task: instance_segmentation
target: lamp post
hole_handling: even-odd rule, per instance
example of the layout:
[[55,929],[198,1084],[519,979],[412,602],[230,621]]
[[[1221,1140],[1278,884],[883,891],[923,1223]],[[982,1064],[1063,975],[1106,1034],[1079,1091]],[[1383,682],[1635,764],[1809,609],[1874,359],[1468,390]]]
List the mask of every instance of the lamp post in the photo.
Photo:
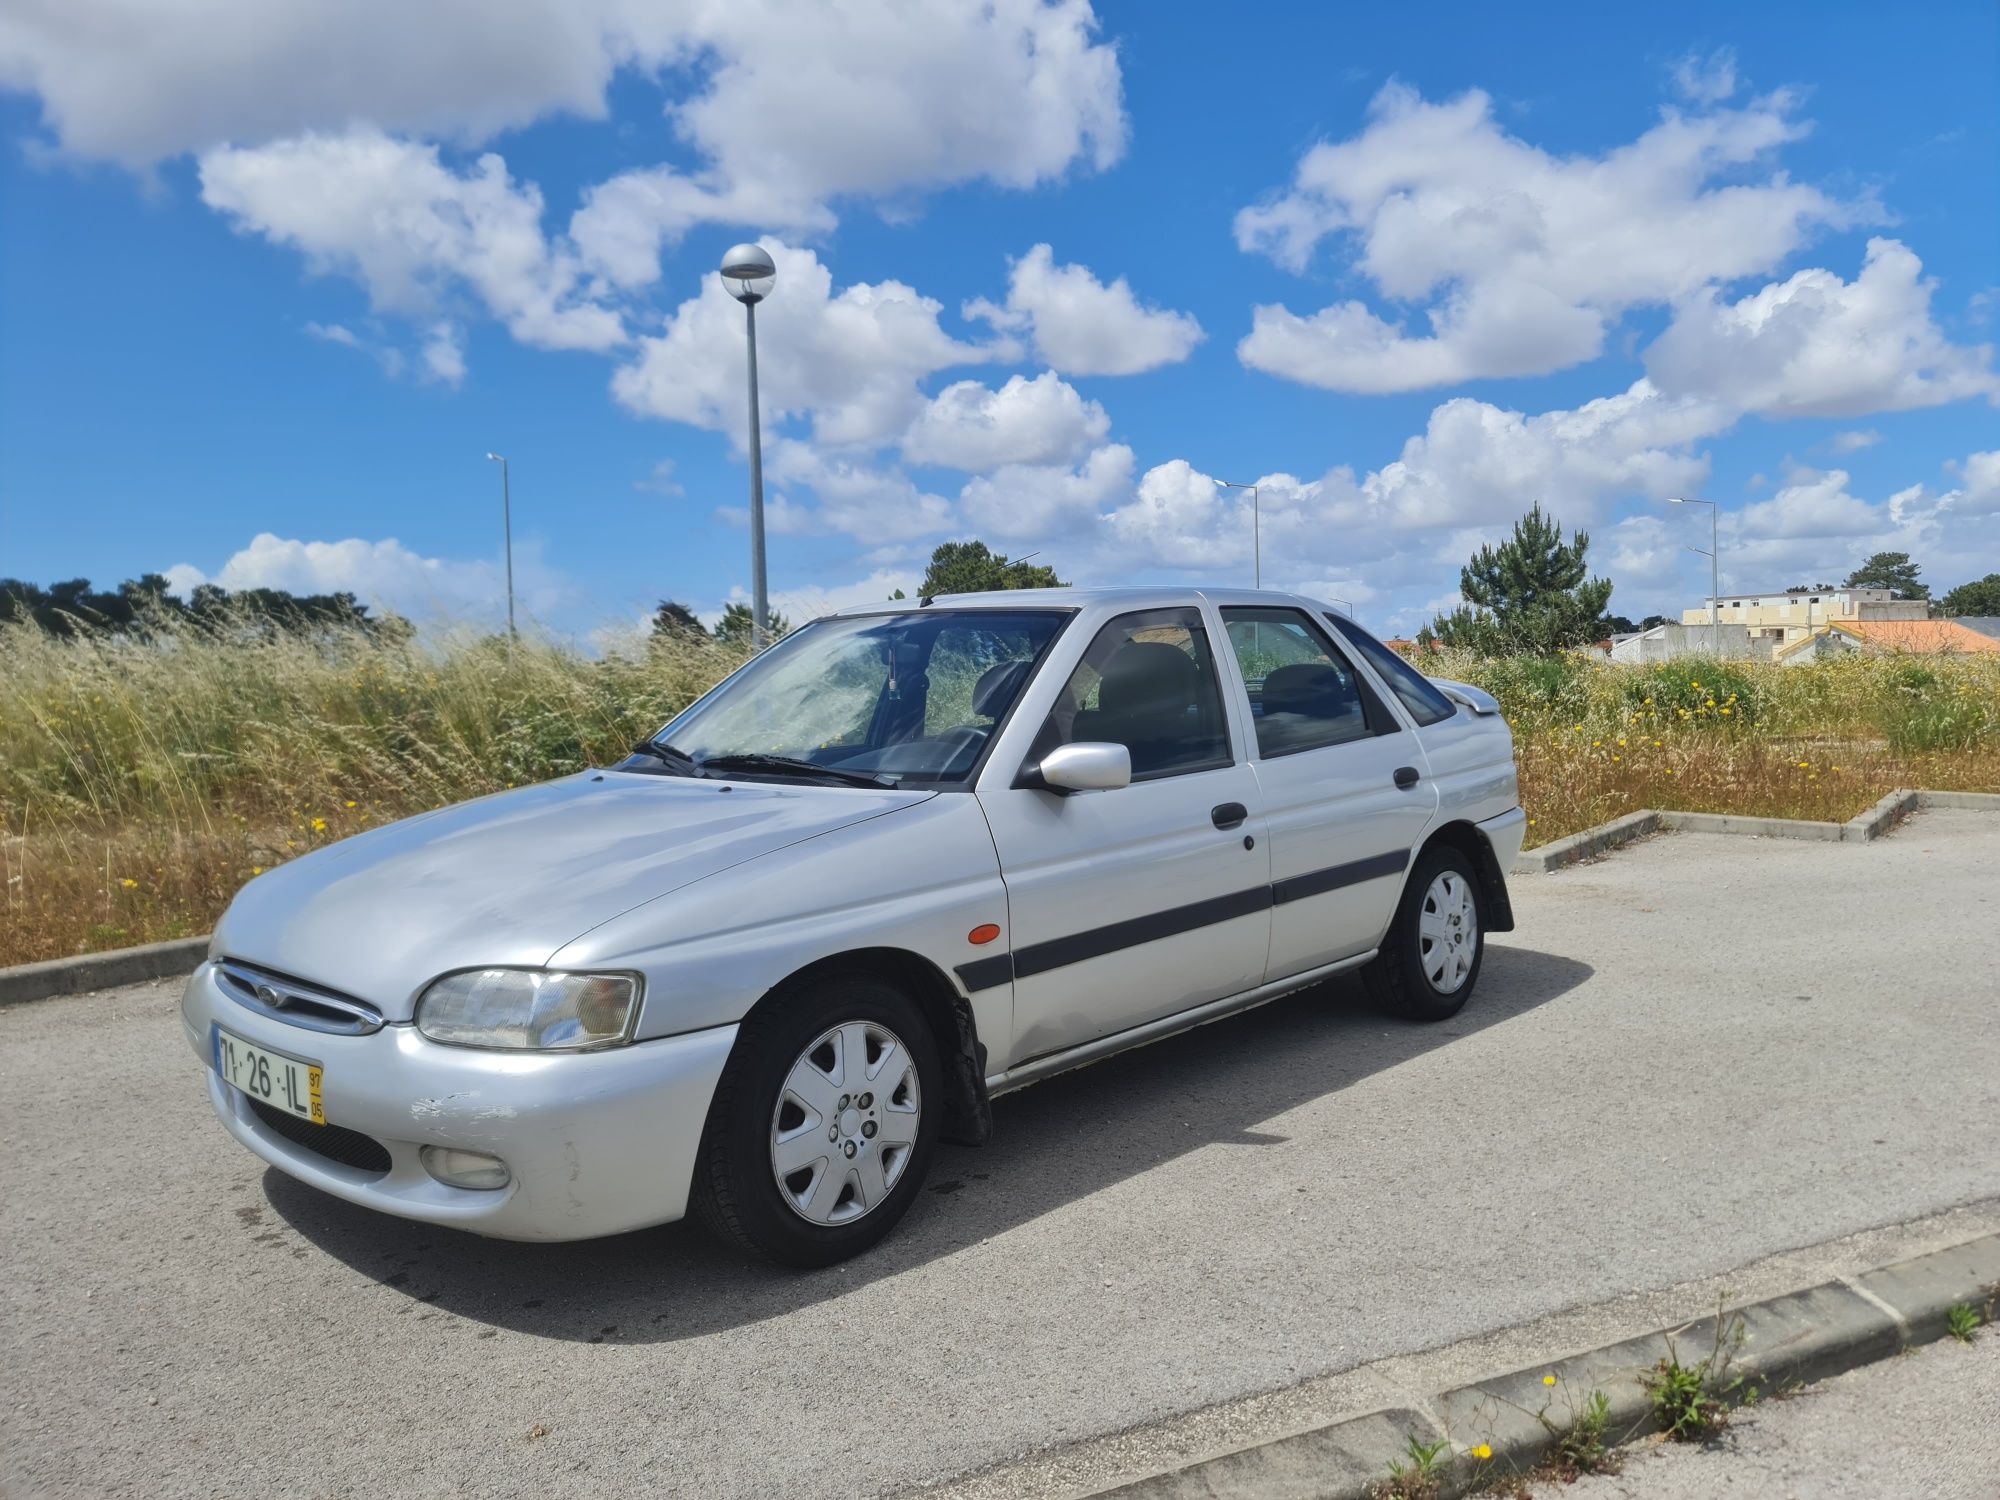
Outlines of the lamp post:
[[769,254],[758,244],[745,243],[732,247],[723,258],[720,270],[727,291],[745,305],[748,369],[751,562],[752,566],[752,649],[762,649],[766,642],[768,616],[760,421],[758,389],[755,307],[773,287],[777,268]]
[[505,548],[508,624],[510,639],[517,639],[513,567],[511,545],[511,513],[509,467],[507,458],[488,451],[486,458],[501,465],[503,484],[503,533]]
[[1711,508],[1711,549],[1706,552],[1690,545],[1687,550],[1708,556],[1711,562],[1711,618],[1712,650],[1719,661],[1721,655],[1719,625],[1719,506],[1717,502],[1681,497],[1668,497],[1668,503],[1705,505]]
[[1253,513],[1253,586],[1261,589],[1261,542],[1260,531],[1259,486],[1253,483],[1247,484],[1216,480],[1217,487],[1225,489],[1233,488],[1246,490],[1251,498]]

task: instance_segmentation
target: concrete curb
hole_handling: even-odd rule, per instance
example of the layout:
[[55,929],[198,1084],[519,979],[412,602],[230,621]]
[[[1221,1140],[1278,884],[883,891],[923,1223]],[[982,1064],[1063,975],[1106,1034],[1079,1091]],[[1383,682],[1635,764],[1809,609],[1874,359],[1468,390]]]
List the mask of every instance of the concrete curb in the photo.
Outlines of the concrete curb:
[[1934,808],[2000,812],[2000,794],[1899,789],[1884,796],[1874,806],[1843,823],[1666,810],[1644,809],[1518,855],[1513,866],[1514,873],[1545,873],[1603,855],[1641,838],[1661,831],[1702,832],[1836,842],[1866,842],[1882,836],[1915,811]]
[[0,1007],[63,995],[189,974],[205,959],[209,938],[204,936],[63,958],[0,969]]
[[[1096,1494],[1121,1500],[1202,1500],[1253,1493],[1263,1500],[1366,1500],[1398,1460],[1407,1462],[1407,1441],[1449,1442],[1451,1457],[1440,1476],[1440,1497],[1460,1496],[1489,1475],[1525,1474],[1545,1458],[1557,1436],[1534,1415],[1544,1411],[1558,1430],[1592,1391],[1603,1391],[1611,1404],[1607,1435],[1619,1443],[1654,1429],[1642,1377],[1674,1348],[1684,1366],[1693,1364],[1713,1351],[1714,1320],[1706,1318],[1439,1392],[1419,1409],[1392,1407],[1203,1459]],[[1944,1336],[1947,1309],[1957,1303],[1985,1304],[2000,1291],[2000,1234],[1993,1235],[1728,1310],[1729,1324],[1741,1317],[1744,1338],[1730,1368],[1764,1393],[1821,1379]],[[1474,1460],[1469,1449],[1490,1444],[1491,1458]]]

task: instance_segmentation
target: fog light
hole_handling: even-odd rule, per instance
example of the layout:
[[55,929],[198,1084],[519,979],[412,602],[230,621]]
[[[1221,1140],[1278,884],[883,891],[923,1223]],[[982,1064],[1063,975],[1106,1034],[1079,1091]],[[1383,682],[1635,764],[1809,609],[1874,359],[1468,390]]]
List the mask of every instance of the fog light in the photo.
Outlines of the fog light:
[[421,1163],[433,1178],[449,1186],[474,1190],[498,1190],[508,1185],[511,1173],[505,1163],[491,1155],[453,1148],[426,1145],[419,1150]]

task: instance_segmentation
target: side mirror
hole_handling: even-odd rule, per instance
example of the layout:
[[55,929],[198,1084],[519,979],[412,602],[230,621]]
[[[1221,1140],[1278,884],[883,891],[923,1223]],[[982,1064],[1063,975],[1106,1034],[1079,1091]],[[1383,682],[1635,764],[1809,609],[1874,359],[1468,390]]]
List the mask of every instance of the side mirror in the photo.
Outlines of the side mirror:
[[1067,792],[1115,790],[1129,785],[1132,777],[1130,751],[1125,745],[1107,742],[1077,742],[1059,746],[1043,757],[1038,768],[1041,782],[1050,789]]

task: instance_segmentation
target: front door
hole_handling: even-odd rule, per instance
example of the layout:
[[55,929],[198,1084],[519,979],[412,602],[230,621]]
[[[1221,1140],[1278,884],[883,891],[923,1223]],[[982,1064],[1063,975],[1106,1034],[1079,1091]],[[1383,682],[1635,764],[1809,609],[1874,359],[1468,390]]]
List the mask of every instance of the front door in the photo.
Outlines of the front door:
[[1268,825],[1273,899],[1269,978],[1282,978],[1377,947],[1400,899],[1410,857],[1436,813],[1437,796],[1413,733],[1396,717],[1317,622],[1295,608],[1223,608],[1226,633],[1249,695],[1256,750],[1254,767]]
[[1197,608],[1168,608],[1127,614],[1108,623],[1091,643],[1034,743],[1033,760],[1064,743],[1103,741],[1125,744],[1132,755],[1133,784],[1116,790],[1067,794],[1014,785],[981,794],[1008,892],[1016,1025],[1008,1067],[1253,987],[1263,979],[1269,932],[1269,861],[1254,772],[1236,756],[1213,648]]

